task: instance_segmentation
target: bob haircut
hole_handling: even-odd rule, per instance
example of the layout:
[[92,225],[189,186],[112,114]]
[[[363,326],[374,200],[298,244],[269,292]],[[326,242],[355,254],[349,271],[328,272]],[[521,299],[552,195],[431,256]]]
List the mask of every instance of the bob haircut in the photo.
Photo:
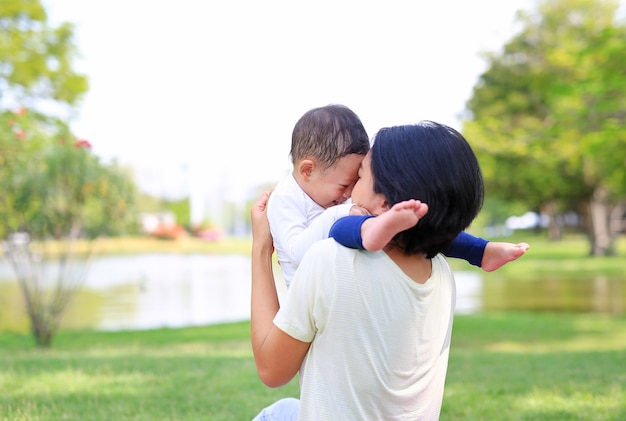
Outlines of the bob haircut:
[[416,199],[428,204],[428,212],[415,226],[396,235],[391,242],[408,254],[425,253],[429,259],[446,250],[457,235],[468,227],[482,207],[484,196],[484,186],[481,172],[476,156],[467,141],[459,132],[448,126],[430,121],[423,121],[417,124],[383,128],[375,136],[371,150],[371,168],[374,181],[373,191],[384,195],[390,207],[399,202],[410,199]]

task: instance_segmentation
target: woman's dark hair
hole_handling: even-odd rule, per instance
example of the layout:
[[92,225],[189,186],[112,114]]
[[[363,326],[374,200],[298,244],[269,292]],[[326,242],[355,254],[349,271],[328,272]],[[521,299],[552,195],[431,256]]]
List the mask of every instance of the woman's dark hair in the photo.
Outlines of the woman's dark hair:
[[469,144],[459,132],[445,125],[429,121],[424,121],[418,124],[383,128],[376,134],[371,151],[371,168],[374,181],[374,191],[385,196],[390,207],[396,203],[410,199],[417,199],[429,205],[428,213],[412,228],[397,234],[392,241],[408,254],[424,253],[430,258],[447,249],[454,238],[462,231],[468,227],[481,209],[484,196],[483,180],[478,162]]

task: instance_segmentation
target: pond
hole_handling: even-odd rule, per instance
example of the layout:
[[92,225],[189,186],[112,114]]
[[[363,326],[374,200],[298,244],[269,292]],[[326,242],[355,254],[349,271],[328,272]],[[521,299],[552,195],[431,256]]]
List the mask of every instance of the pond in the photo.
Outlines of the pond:
[[[63,328],[87,328],[101,330],[146,329],[164,327],[179,327],[248,320],[250,315],[250,258],[239,254],[222,256],[198,254],[140,254],[142,255],[102,257],[96,260],[89,269],[87,281],[68,309],[63,320]],[[522,310],[595,312],[621,314],[625,313],[626,289],[624,280],[599,278],[587,280],[546,279],[522,281],[499,280],[490,274],[487,280],[478,272],[456,271],[457,287],[457,313],[464,314],[496,310]],[[27,331],[28,327],[22,296],[13,278],[13,271],[6,260],[0,260],[0,330]],[[277,284],[281,286],[280,270],[276,270]],[[284,286],[278,290],[280,295],[284,294]]]

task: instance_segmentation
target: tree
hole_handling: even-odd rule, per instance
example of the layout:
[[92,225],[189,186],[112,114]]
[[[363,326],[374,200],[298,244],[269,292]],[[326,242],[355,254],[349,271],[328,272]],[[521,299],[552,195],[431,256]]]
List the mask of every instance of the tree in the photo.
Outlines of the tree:
[[[49,347],[58,329],[62,314],[73,295],[82,285],[98,236],[115,235],[133,226],[136,222],[133,206],[135,187],[124,170],[115,164],[104,164],[93,154],[88,141],[76,139],[63,119],[72,113],[88,87],[86,77],[73,71],[72,64],[76,56],[72,26],[66,23],[54,29],[48,25],[45,12],[38,0],[3,0],[0,6],[0,238],[22,290],[36,343],[42,347]],[[41,110],[55,109],[54,116]]]
[[626,26],[616,21],[617,2],[609,0],[545,0],[539,2],[537,12],[517,15],[524,29],[504,46],[503,53],[486,55],[488,68],[481,76],[467,105],[470,117],[464,122],[463,131],[473,142],[484,169],[487,186],[491,194],[505,199],[525,201],[531,208],[543,210],[551,216],[551,238],[558,238],[559,232],[555,217],[559,210],[576,210],[583,214],[593,256],[613,254],[615,241],[619,231],[611,228],[611,213],[616,214],[622,209],[626,192],[626,124]]
[[88,88],[88,81],[86,76],[74,71],[72,67],[78,53],[73,40],[73,24],[65,23],[53,28],[48,24],[46,12],[39,0],[3,0],[0,4],[0,107],[5,109],[22,105],[32,109],[50,100],[60,107],[67,106],[66,110],[71,110],[72,106],[78,103]]
[[137,222],[133,210],[135,187],[124,170],[116,165],[104,165],[91,151],[89,141],[75,139],[65,124],[53,119],[46,125],[40,121],[28,127],[23,138],[10,138],[2,143],[12,145],[10,158],[2,166],[1,188],[3,192],[3,224],[0,228],[5,254],[13,266],[25,300],[34,338],[40,347],[49,347],[58,329],[62,315],[74,294],[83,284],[99,236],[118,234],[135,226]]
[[[32,126],[39,122],[45,122],[44,115],[36,110],[53,104],[58,113],[71,113],[88,89],[88,82],[85,76],[74,71],[71,66],[78,53],[73,42],[73,26],[67,22],[55,28],[48,25],[46,13],[39,0],[3,0],[0,4],[0,118],[0,179],[6,181],[8,174],[14,174],[8,170],[19,166],[24,156],[28,156],[28,148],[36,148],[38,142],[32,129],[30,135],[31,141],[24,145],[13,142],[15,138],[24,139],[28,123]],[[11,208],[5,190],[0,190],[0,214],[7,218]],[[26,115],[26,108],[32,111]],[[17,154],[23,151],[26,155]]]

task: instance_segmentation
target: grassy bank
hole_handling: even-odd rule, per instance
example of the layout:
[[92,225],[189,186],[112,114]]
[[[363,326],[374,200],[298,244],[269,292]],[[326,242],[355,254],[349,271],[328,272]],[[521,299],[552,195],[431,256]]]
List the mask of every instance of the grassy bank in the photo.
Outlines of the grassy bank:
[[[518,242],[525,241],[531,245],[530,251],[518,261],[523,264],[507,265],[497,272],[506,277],[522,277],[552,275],[560,273],[584,277],[600,273],[609,276],[622,276],[626,271],[626,235],[620,237],[617,246],[618,257],[589,257],[589,243],[582,234],[568,234],[559,242],[548,241],[545,234],[534,234],[530,232],[519,232],[511,237],[490,239],[496,241]],[[143,237],[106,238],[99,241],[97,248],[98,254],[127,254],[147,252],[198,253],[217,254],[250,254],[251,238],[226,238],[214,241],[209,241],[188,237],[177,240],[165,240]],[[464,262],[451,259],[451,263],[455,269],[474,269]]]
[[[249,254],[251,245],[251,238],[226,238],[210,241],[188,236],[173,240],[136,236],[132,237],[125,237],[103,238],[97,240],[95,244],[95,251],[97,255],[123,255],[141,253],[196,253],[219,254]],[[87,248],[85,241],[78,241],[77,246],[77,250],[83,250]],[[51,244],[51,250],[55,250],[55,245]]]
[[[554,277],[572,279],[593,279],[600,276],[606,278],[623,280],[626,275],[626,235],[619,237],[616,257],[593,257],[589,255],[589,243],[582,234],[568,234],[559,242],[548,241],[545,234],[535,234],[528,232],[520,232],[511,237],[490,239],[494,241],[520,242],[524,241],[531,245],[530,250],[516,263],[506,265],[493,273],[486,273],[462,260],[456,259],[448,259],[454,270],[480,271],[485,280],[496,279],[500,280],[513,279],[549,279]],[[250,255],[251,238],[226,238],[215,241],[207,241],[189,237],[174,241],[135,237],[102,239],[98,245],[98,253],[102,255],[111,254],[127,254],[147,252],[197,253],[216,254],[239,254]]]
[[[45,351],[35,349],[27,335],[0,334],[0,420],[238,420],[251,419],[260,408],[279,397],[297,395],[297,381],[278,389],[265,388],[257,378],[249,342],[249,323],[238,323],[205,327],[131,332],[63,332],[58,337],[53,350]],[[626,420],[626,317],[590,315],[523,313],[503,313],[471,316],[456,316],[442,420]]]

